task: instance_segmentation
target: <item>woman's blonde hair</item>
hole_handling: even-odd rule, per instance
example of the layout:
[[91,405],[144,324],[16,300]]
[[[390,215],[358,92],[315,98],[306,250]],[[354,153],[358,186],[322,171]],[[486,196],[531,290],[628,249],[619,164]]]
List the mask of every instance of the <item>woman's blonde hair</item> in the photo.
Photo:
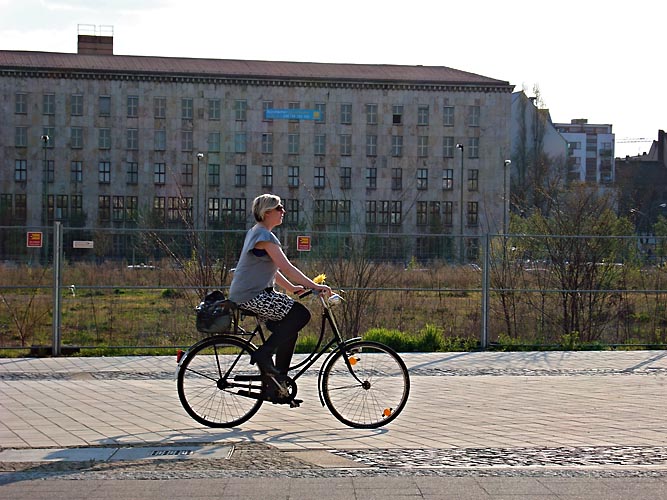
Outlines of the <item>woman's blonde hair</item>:
[[263,194],[256,197],[253,201],[252,208],[253,216],[257,222],[261,222],[267,212],[275,208],[282,203],[280,197],[272,194]]

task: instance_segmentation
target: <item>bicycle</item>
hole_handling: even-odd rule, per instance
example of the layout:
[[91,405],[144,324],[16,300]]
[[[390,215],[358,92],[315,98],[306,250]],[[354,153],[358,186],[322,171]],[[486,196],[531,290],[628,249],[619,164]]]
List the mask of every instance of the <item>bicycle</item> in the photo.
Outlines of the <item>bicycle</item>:
[[[256,365],[250,363],[251,354],[257,349],[252,339],[266,340],[262,325],[256,315],[233,307],[232,333],[216,334],[203,339],[178,356],[177,385],[179,398],[186,412],[197,422],[210,427],[233,427],[248,421],[268,399],[268,394],[272,393],[272,403],[298,406],[296,381],[323,356],[327,355],[318,372],[318,390],[320,402],[342,423],[355,428],[378,428],[394,420],[404,410],[410,391],[410,377],[405,363],[393,349],[379,342],[364,340],[359,337],[344,340],[332,311],[332,305],[342,298],[335,293],[329,298],[309,290],[305,295],[313,293],[322,307],[321,328],[316,346],[306,358],[290,367],[290,373],[296,371],[295,375],[275,378],[265,373]],[[240,325],[244,317],[255,317],[256,324],[253,330],[247,331]],[[331,341],[324,342],[327,324],[333,333]]]

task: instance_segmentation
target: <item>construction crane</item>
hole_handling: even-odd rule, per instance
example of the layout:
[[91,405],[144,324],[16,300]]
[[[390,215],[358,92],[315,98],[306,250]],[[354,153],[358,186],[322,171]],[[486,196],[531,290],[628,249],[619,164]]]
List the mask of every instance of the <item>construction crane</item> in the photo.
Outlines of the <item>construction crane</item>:
[[617,139],[616,138],[615,143],[642,143],[653,142],[653,139],[643,138],[623,138],[621,139]]

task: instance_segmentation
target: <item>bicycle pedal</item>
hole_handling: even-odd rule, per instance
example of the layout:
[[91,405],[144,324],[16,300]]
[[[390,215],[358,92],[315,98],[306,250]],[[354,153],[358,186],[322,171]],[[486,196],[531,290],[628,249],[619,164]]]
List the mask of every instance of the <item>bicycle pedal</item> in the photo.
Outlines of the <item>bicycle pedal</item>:
[[296,408],[300,407],[300,406],[303,401],[298,399],[294,399],[289,402],[290,408]]

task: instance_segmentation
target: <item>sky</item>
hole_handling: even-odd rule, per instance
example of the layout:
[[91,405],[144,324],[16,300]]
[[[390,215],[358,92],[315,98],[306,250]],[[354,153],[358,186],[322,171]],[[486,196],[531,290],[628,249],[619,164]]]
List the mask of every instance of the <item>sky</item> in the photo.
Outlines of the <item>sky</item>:
[[611,124],[616,137],[616,157],[647,152],[659,129],[667,130],[667,104],[664,25],[664,7],[654,0],[635,0],[626,3],[595,0],[517,0],[513,1],[483,0],[450,1],[338,0],[332,2],[301,0],[0,0],[0,50],[16,50],[76,53],[79,29],[88,34],[114,34],[114,54],[177,57],[339,63],[445,66],[505,81],[533,96],[537,87],[543,107],[549,108],[553,122],[569,122],[573,119],[587,118],[590,123]]

